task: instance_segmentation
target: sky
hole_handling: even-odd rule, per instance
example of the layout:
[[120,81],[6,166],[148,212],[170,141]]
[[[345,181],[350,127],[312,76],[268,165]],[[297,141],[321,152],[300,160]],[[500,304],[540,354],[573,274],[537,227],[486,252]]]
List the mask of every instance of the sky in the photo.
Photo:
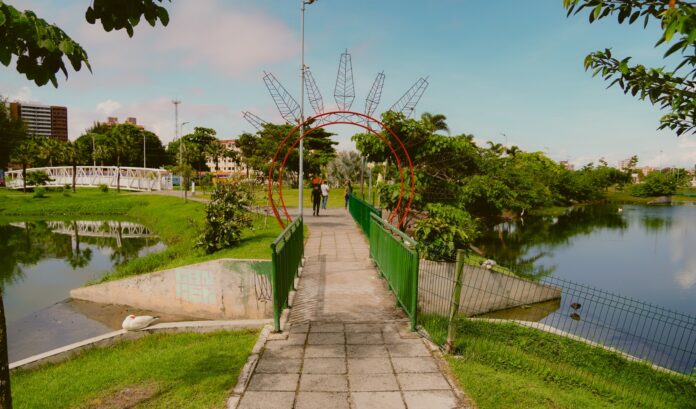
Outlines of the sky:
[[[517,1],[440,0],[427,2],[404,0],[318,0],[306,8],[305,61],[317,81],[327,108],[334,107],[333,92],[340,55],[346,48],[352,56],[356,93],[353,109],[363,111],[365,98],[377,73],[384,71],[386,78],[379,112],[388,109],[419,77],[428,77],[429,86],[416,108],[416,117],[425,112],[445,114],[452,134],[473,134],[480,143],[491,141],[546,153],[556,161],[567,160],[578,166],[604,158],[611,164],[637,154],[640,166],[680,166],[693,168],[696,163],[696,135],[677,137],[672,131],[657,131],[663,110],[625,94],[583,69],[583,59],[589,52],[610,47],[617,57],[633,56],[633,62],[662,67],[664,49],[652,48],[659,36],[659,25],[619,25],[613,18],[589,25],[586,14],[567,17],[561,0]],[[197,126],[213,127],[220,139],[233,139],[242,132],[254,130],[240,115],[247,110],[270,122],[282,121],[262,80],[264,71],[272,72],[299,101],[300,71],[300,1],[182,0],[165,1],[171,20],[168,26],[151,27],[143,20],[131,39],[124,31],[107,33],[83,19],[88,0],[6,0],[9,5],[35,11],[37,15],[59,26],[86,49],[94,72],[83,70],[59,79],[59,87],[38,87],[16,72],[13,65],[0,68],[0,95],[11,100],[68,106],[70,139],[76,139],[93,123],[114,115],[121,121],[131,116],[166,142],[175,138],[174,98],[179,100],[179,121],[185,134]],[[335,126],[340,150],[353,148],[350,137],[358,128]]]

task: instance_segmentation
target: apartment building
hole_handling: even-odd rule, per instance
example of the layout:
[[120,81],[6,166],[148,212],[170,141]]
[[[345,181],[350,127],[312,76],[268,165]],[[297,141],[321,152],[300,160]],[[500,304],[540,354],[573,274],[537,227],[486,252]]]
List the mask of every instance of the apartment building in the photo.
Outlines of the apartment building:
[[31,104],[26,104],[18,102],[13,102],[9,104],[10,115],[14,118],[21,119],[25,124],[30,135],[50,137],[63,141],[68,141],[68,117],[67,108],[62,106],[51,106]]
[[[243,164],[238,164],[230,158],[224,157],[219,160],[218,165],[220,169],[216,172],[221,175],[227,175],[236,174],[245,176],[247,172],[247,167]],[[219,143],[223,145],[226,149],[239,152],[239,148],[235,144],[237,139],[227,139],[225,140],[219,140]],[[206,163],[209,168],[214,172],[216,171],[215,161],[209,160]],[[252,169],[249,169],[250,173],[254,173]]]

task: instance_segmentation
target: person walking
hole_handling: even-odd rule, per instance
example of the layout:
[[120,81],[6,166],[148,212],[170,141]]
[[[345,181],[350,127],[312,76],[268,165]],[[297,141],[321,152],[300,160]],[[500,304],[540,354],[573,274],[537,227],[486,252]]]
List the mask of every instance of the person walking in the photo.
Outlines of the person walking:
[[329,193],[329,187],[327,182],[324,178],[321,185],[322,203],[322,209],[326,209]]
[[352,193],[352,186],[350,181],[348,179],[346,182],[345,195],[344,194],[345,203],[345,209],[348,209],[349,198]]
[[313,187],[311,194],[313,206],[313,215],[315,216],[319,216],[319,212],[322,195],[321,192],[319,185],[315,184]]

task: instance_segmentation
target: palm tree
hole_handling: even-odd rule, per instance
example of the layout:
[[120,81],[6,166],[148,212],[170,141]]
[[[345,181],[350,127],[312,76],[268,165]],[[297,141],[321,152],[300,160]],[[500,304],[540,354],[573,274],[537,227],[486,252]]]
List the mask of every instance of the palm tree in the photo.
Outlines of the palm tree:
[[433,133],[440,130],[445,131],[449,134],[449,128],[446,122],[446,116],[442,114],[433,114],[426,112],[421,115],[421,120],[429,131]]
[[28,164],[32,163],[36,160],[37,156],[37,144],[35,138],[27,138],[16,148],[12,154],[12,161],[20,163],[22,166],[23,190],[26,193],[26,171]]
[[218,141],[214,141],[205,147],[205,154],[208,160],[211,160],[215,165],[215,170],[219,172],[219,162],[221,158],[225,157],[228,151],[226,147],[222,143]]
[[498,156],[502,155],[505,149],[504,145],[500,144],[489,141],[486,143],[490,146],[489,150],[496,156]]
[[37,158],[41,160],[45,166],[46,162],[47,164],[52,167],[54,158],[60,158],[63,145],[60,141],[54,138],[50,137],[43,137],[37,140]]
[[109,136],[107,140],[108,147],[107,149],[116,157],[117,175],[117,192],[120,192],[120,168],[122,159],[127,157],[134,152],[136,142],[130,137],[133,130],[137,130],[137,128],[129,124],[119,124],[110,128],[109,132]]
[[83,161],[83,153],[75,142],[68,141],[63,148],[61,154],[61,158],[63,162],[68,164],[72,166],[72,189],[74,193],[76,189],[76,171],[78,162]]
[[505,153],[513,157],[515,157],[517,153],[521,152],[521,149],[517,146],[514,145],[509,148],[507,148],[505,149]]

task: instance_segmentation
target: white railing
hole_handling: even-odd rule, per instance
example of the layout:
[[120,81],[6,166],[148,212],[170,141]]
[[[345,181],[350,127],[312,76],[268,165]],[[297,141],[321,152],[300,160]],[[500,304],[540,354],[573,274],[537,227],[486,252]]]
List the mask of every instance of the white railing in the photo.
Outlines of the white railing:
[[[149,191],[172,190],[172,185],[171,173],[163,169],[128,167],[120,167],[120,189],[139,191]],[[103,184],[113,188],[117,188],[119,167],[113,166],[77,166],[76,171],[76,186],[87,187],[96,187]],[[54,167],[28,168],[26,172],[43,171],[52,179],[45,186],[57,186],[72,185],[73,175],[73,168],[69,166]],[[17,189],[23,188],[22,170],[12,170],[5,173],[5,183],[8,188]],[[36,187],[31,184],[26,187]]]

